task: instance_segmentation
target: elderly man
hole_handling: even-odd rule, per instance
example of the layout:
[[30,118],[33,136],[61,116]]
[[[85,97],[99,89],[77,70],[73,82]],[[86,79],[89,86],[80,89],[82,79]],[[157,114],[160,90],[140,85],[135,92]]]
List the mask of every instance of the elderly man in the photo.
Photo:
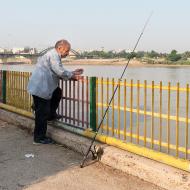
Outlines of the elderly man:
[[33,96],[35,116],[34,140],[33,144],[49,144],[53,143],[52,139],[46,137],[47,125],[48,120],[60,119],[56,112],[62,95],[62,91],[58,86],[59,80],[60,78],[66,80],[70,79],[77,80],[81,78],[81,74],[83,73],[83,69],[77,69],[71,72],[64,69],[63,65],[61,62],[61,58],[65,58],[69,53],[71,47],[69,42],[65,40],[60,40],[55,44],[55,48],[49,51],[38,59],[36,66],[29,81],[28,86],[28,92]]

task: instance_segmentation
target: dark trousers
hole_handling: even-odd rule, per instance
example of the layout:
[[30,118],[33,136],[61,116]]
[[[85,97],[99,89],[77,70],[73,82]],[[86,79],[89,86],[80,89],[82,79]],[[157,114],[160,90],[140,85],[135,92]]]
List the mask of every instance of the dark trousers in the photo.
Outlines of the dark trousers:
[[34,104],[35,116],[35,121],[34,136],[34,140],[37,140],[42,139],[45,137],[47,129],[47,120],[53,118],[53,117],[56,113],[56,111],[59,105],[60,100],[62,96],[62,91],[58,86],[53,93],[52,98],[49,100],[44,99],[33,95]]

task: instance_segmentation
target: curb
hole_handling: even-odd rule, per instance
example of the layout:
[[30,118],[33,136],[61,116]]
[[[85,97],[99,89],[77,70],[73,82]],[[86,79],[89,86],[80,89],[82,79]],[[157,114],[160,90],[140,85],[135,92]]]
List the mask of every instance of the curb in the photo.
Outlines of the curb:
[[[152,160],[144,157],[139,156],[135,154],[104,144],[103,146],[104,150],[104,153],[102,157],[101,162],[111,167],[122,171],[154,184],[160,187],[164,188],[168,190],[190,190],[190,173],[175,168]],[[82,136],[75,134],[59,128],[48,125],[48,135],[56,141],[61,144],[77,152],[81,153],[85,153],[90,144],[91,140]],[[8,122],[28,130],[30,132],[32,132],[34,127],[34,123],[33,119],[29,118],[10,112],[0,109],[0,119]]]

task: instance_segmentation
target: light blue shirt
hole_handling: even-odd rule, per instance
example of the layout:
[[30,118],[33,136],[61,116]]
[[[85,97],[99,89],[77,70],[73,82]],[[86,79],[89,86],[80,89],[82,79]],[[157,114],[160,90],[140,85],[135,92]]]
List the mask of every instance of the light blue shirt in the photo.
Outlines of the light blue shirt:
[[67,80],[71,78],[73,74],[69,71],[65,70],[62,63],[61,62],[61,58],[55,48],[38,58],[38,60],[35,68],[29,80],[27,91],[32,95],[34,95],[44,99],[51,99],[54,90],[58,87],[59,79],[61,78],[65,80]]

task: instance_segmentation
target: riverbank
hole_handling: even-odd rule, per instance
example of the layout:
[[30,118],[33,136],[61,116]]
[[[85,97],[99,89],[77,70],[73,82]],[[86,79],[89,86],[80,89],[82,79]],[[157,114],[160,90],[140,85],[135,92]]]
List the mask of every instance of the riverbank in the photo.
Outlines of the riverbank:
[[[119,66],[126,65],[128,62],[128,60],[124,59],[71,59],[67,58],[62,60],[62,63],[66,65],[72,65],[70,66],[77,65],[83,65],[106,66]],[[154,64],[148,63],[144,61],[141,61],[133,59],[131,61],[130,59],[129,67],[190,67],[190,65],[180,64],[157,64],[159,63]],[[24,58],[20,59],[8,59],[4,64],[0,59],[0,66],[3,65],[17,65],[22,64],[31,65],[32,63],[32,61],[28,59]]]
[[[100,65],[98,66],[105,65],[117,66],[126,65],[128,62],[128,60],[124,59],[79,59],[67,60],[67,59],[62,62],[66,65]],[[131,61],[130,59],[129,67],[190,67],[190,65],[171,64],[152,64],[145,62],[133,59]]]

